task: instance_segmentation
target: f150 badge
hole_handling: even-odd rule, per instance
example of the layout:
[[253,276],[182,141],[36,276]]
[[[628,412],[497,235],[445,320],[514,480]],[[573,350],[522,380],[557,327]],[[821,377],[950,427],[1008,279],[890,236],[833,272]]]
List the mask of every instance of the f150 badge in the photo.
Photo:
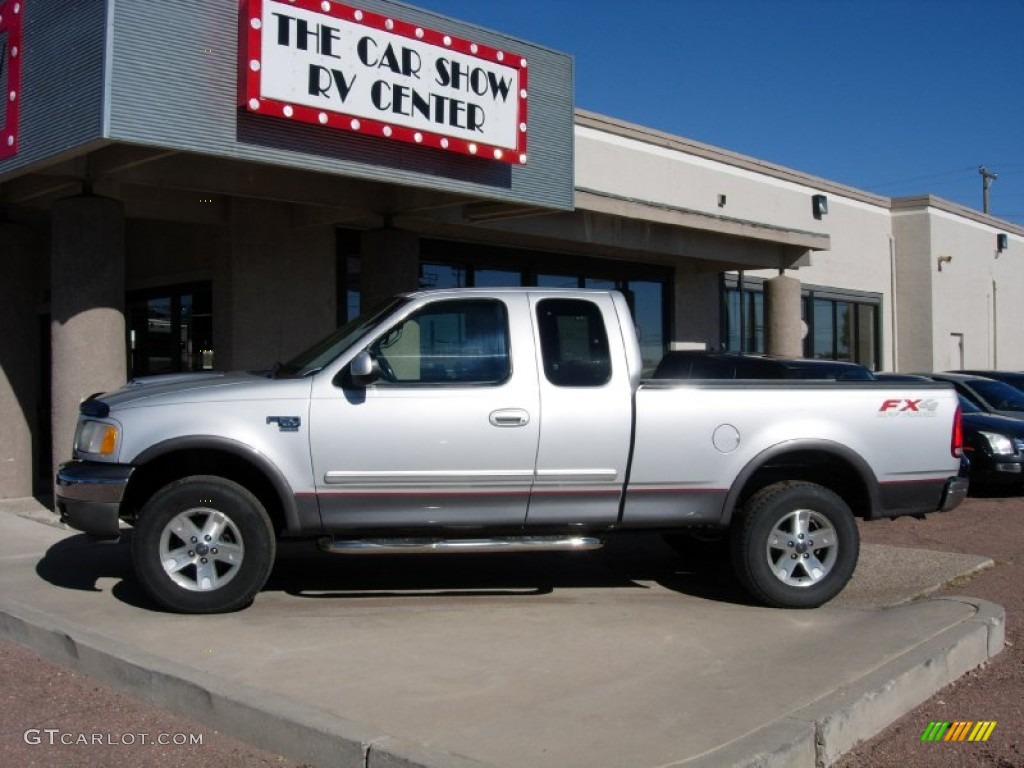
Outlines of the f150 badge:
[[266,416],[266,424],[277,423],[280,432],[298,432],[301,425],[301,418],[297,416]]

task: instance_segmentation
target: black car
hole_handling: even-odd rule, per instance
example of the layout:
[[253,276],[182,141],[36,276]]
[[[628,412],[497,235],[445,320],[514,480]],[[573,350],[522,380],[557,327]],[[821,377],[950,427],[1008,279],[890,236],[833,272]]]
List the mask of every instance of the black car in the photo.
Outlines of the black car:
[[723,352],[713,352],[684,350],[667,352],[653,373],[655,379],[766,379],[861,380],[873,380],[874,376],[868,368],[856,363],[840,361],[797,358],[786,358]]
[[955,373],[968,374],[977,376],[981,376],[1006,383],[1024,392],[1024,372],[1016,371],[986,370],[960,370],[951,372]]
[[965,397],[960,395],[964,441],[964,450],[971,463],[970,480],[972,484],[1024,484],[1024,421],[984,412]]
[[1024,392],[1004,382],[976,375],[946,372],[924,374],[933,380],[951,382],[958,393],[971,401],[982,411],[1024,420]]

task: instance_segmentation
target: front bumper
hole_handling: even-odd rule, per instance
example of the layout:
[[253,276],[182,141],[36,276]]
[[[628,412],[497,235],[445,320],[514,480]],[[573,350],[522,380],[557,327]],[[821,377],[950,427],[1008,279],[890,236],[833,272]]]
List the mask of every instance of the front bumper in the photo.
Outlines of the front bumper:
[[56,506],[62,522],[77,530],[102,538],[117,538],[120,534],[119,516],[121,502],[134,467],[125,465],[100,463],[75,460],[61,465],[56,475]]

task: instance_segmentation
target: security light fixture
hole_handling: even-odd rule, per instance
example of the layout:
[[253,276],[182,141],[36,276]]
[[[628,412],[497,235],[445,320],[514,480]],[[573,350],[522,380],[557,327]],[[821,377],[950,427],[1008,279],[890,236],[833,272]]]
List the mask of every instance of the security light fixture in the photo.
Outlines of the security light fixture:
[[1008,235],[1004,233],[998,233],[997,236],[997,252],[1001,253],[1003,251],[1007,249],[1008,245]]
[[949,264],[953,259],[953,255],[941,255],[937,257],[937,263],[938,271],[941,272],[944,264]]
[[812,210],[814,218],[819,220],[828,213],[828,200],[826,196],[822,194],[817,194],[812,196]]

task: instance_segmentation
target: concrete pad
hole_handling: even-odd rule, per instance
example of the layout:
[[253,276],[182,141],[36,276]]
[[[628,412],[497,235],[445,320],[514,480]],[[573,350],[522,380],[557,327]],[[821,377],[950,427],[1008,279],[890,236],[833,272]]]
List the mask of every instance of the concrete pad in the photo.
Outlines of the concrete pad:
[[39,520],[48,512],[0,501],[0,632],[55,659],[267,749],[318,765],[443,766],[615,766],[824,765],[1002,648],[1002,608],[972,599],[911,599],[987,563],[985,558],[865,546],[855,579],[838,601],[814,611],[782,611],[751,606],[715,563],[688,569],[655,537],[622,538],[596,553],[344,558],[319,554],[309,545],[284,545],[272,578],[251,608],[233,615],[179,616],[156,611],[134,583],[127,544],[97,543]]

